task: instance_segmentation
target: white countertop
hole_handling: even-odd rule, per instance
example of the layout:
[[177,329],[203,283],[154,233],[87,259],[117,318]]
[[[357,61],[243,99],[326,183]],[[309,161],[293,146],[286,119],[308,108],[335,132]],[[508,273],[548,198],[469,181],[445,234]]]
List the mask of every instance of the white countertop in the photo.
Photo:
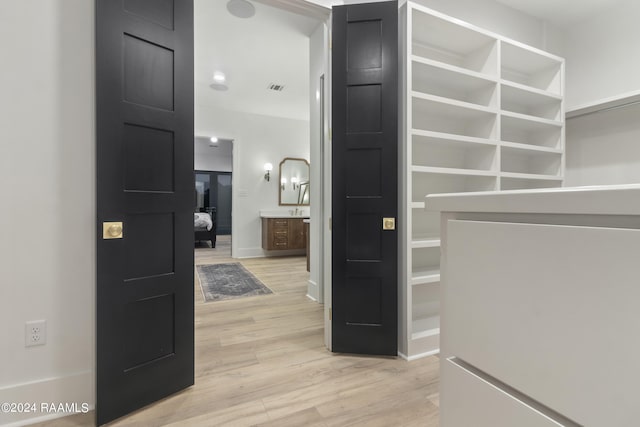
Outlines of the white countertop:
[[309,212],[306,210],[302,210],[298,207],[298,212],[299,213],[295,214],[295,208],[293,209],[294,213],[293,214],[288,210],[266,211],[260,211],[260,217],[263,218],[309,218]]
[[542,189],[440,194],[434,194],[426,196],[426,210],[431,211],[454,212],[521,213],[569,214],[614,215],[640,215],[640,184],[629,184],[627,185],[617,185],[573,187]]

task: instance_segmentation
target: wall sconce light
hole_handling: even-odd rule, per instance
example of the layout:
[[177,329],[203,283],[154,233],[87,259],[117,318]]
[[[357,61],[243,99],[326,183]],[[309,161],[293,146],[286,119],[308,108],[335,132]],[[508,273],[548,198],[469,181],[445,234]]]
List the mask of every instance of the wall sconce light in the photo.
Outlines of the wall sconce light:
[[291,180],[293,190],[296,190],[298,186],[299,178],[295,177],[292,177]]
[[264,177],[266,181],[270,181],[270,173],[273,168],[273,165],[270,163],[265,163],[264,166],[265,173]]
[[282,178],[281,181],[281,190],[285,191],[285,186],[287,182],[286,178]]

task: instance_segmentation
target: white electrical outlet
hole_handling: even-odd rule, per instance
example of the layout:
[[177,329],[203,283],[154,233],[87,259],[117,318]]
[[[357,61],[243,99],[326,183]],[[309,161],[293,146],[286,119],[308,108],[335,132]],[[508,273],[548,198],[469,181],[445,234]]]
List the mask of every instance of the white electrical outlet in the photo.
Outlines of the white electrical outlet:
[[42,345],[46,344],[47,331],[46,326],[46,320],[38,320],[34,321],[30,321],[26,322],[25,327],[25,347],[33,346]]

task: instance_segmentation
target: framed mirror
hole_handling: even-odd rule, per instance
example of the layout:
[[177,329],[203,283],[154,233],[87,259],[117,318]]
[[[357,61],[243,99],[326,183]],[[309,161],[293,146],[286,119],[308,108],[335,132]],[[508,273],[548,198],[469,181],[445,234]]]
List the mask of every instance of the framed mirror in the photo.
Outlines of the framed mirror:
[[286,157],[280,162],[279,169],[279,181],[280,185],[279,198],[279,205],[284,206],[309,206],[309,162],[301,158],[290,158]]

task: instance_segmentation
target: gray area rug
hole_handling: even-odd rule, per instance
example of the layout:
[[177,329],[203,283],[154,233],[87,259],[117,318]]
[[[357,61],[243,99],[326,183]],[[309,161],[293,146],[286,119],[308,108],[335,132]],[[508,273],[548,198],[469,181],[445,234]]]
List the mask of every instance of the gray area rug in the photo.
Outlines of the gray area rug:
[[222,263],[224,264],[202,265],[198,265],[197,270],[203,294],[206,302],[224,300],[257,295],[270,294],[273,292],[267,287],[243,266],[239,263]]

